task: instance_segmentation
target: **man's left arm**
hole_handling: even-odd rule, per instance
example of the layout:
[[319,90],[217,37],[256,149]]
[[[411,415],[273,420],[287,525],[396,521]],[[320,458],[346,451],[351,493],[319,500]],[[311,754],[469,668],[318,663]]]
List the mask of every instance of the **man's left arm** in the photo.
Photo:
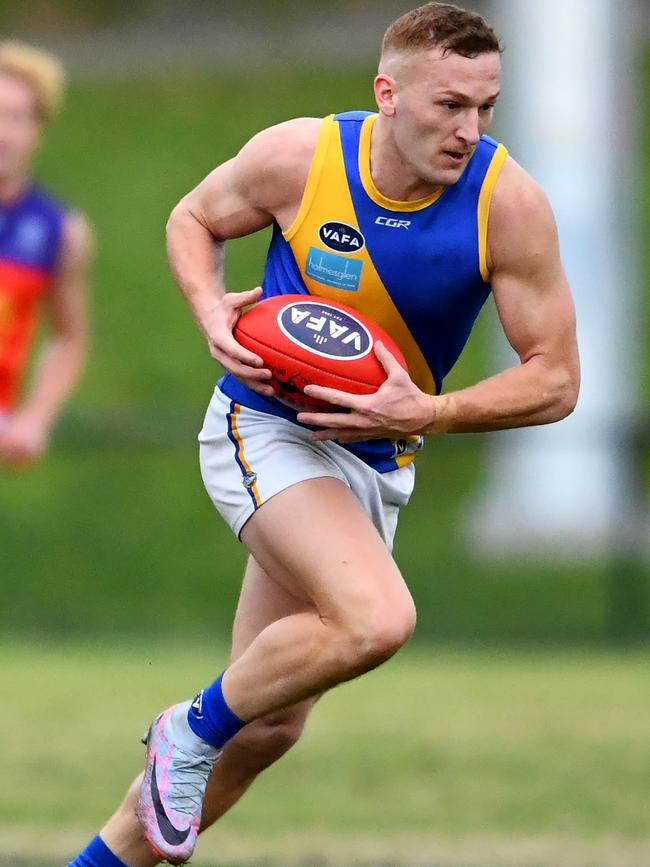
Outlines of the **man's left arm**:
[[387,351],[380,347],[377,353],[389,376],[375,395],[358,397],[315,386],[305,389],[312,395],[349,409],[350,413],[300,413],[299,420],[326,428],[314,435],[316,439],[336,438],[344,442],[387,436],[393,437],[411,434],[479,432],[551,423],[572,413],[579,390],[579,365],[575,327],[575,312],[568,283],[561,264],[555,220],[545,194],[516,163],[508,159],[496,188],[490,215],[489,261],[494,299],[505,334],[520,360],[520,364],[464,389],[433,397],[421,392]]
[[88,333],[87,301],[89,274],[93,250],[93,234],[85,218],[79,214],[69,214],[65,221],[56,282],[48,294],[47,322],[48,334],[37,363],[32,385],[27,395],[0,432],[0,462],[13,466],[26,465],[38,459],[46,448],[50,433],[62,407],[72,391],[82,371],[87,353]]

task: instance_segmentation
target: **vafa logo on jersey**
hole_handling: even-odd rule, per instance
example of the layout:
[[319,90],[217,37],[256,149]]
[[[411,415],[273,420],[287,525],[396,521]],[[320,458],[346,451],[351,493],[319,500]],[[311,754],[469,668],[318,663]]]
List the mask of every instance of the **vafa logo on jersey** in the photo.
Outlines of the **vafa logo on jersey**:
[[319,231],[319,237],[323,244],[335,251],[351,253],[361,250],[365,244],[365,239],[361,232],[347,224],[336,221],[328,221],[320,226]]

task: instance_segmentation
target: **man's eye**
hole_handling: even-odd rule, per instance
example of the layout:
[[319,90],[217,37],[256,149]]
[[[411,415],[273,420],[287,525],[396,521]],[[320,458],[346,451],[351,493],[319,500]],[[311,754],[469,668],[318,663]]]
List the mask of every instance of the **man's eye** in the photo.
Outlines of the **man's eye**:
[[490,111],[495,107],[494,103],[490,104],[487,104],[481,107],[481,111],[485,112],[489,112]]
[[452,110],[458,108],[458,103],[450,101],[447,101],[442,104],[450,110]]

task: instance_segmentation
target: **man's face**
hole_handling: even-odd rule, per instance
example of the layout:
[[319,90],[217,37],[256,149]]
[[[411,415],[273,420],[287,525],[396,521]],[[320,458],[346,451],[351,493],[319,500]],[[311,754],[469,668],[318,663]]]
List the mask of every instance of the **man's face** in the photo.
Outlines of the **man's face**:
[[458,181],[481,137],[489,126],[500,87],[500,55],[496,51],[470,58],[435,48],[403,56],[387,68],[393,70],[394,90],[392,101],[392,129],[395,143],[404,161],[422,180],[435,185],[449,185]]
[[29,84],[18,77],[0,72],[0,178],[8,178],[21,173],[25,170],[39,142],[41,131],[41,124],[38,114],[35,94]]

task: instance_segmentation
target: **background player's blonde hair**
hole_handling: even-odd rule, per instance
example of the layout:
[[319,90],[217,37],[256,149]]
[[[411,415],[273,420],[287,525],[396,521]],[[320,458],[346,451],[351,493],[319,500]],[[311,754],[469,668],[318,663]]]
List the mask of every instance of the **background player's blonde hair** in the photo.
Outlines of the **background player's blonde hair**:
[[406,13],[392,23],[385,33],[382,45],[382,58],[387,54],[424,50],[439,46],[446,52],[454,52],[467,57],[475,57],[482,53],[501,52],[502,47],[498,37],[492,27],[479,15],[451,4],[434,2],[429,2]]
[[65,73],[62,65],[56,57],[48,52],[18,41],[0,41],[0,72],[20,78],[28,83],[35,93],[38,112],[41,119],[45,121],[52,119],[62,108],[65,79]]

